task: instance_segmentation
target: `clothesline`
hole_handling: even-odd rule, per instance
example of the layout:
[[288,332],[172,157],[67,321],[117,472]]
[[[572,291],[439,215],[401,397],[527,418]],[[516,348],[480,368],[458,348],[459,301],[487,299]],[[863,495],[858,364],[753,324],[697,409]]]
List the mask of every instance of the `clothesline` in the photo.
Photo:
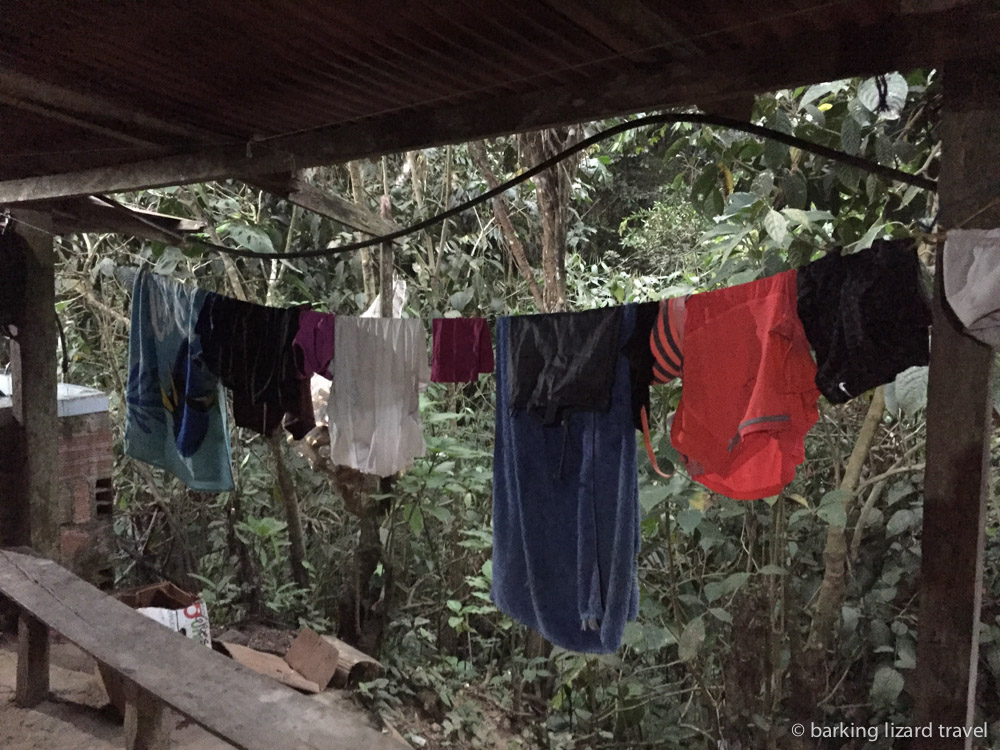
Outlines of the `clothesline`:
[[484,203],[595,144],[626,131],[648,126],[682,123],[719,126],[744,132],[783,143],[891,180],[933,191],[938,187],[935,181],[856,156],[770,128],[725,117],[700,113],[664,113],[636,118],[618,124],[586,138],[478,196],[412,225],[387,234],[335,247],[274,254],[243,250],[201,240],[195,240],[164,229],[109,197],[100,195],[95,197],[114,208],[127,213],[133,218],[174,238],[180,247],[199,248],[239,257],[273,260],[277,258],[289,259],[333,256],[393,241],[429,228]]
[[[848,255],[831,253],[808,265],[744,284],[647,303],[631,303],[581,312],[499,317],[496,326],[496,409],[493,493],[493,599],[500,609],[564,649],[603,653],[618,649],[626,622],[636,616],[639,531],[637,428],[642,429],[653,461],[647,423],[635,419],[649,411],[649,386],[681,378],[681,399],[669,422],[670,439],[689,478],[739,501],[769,497],[785,491],[805,458],[804,437],[817,419],[819,395],[841,404],[928,361],[930,312],[921,288],[919,263],[910,240],[878,240],[868,249]],[[198,490],[226,490],[232,479],[218,469],[229,450],[225,407],[214,378],[266,401],[268,389],[315,372],[331,380],[328,405],[331,463],[385,476],[404,470],[425,452],[418,396],[428,380],[426,332],[419,318],[362,318],[241,303],[141,271],[134,280],[125,453],[169,468]],[[995,338],[994,311],[976,307],[982,275],[975,272],[984,248],[1000,246],[1000,233],[956,229],[947,251],[945,289],[959,314],[988,315],[987,326],[969,332]],[[478,351],[458,378],[468,383],[494,367],[489,330],[481,318],[437,318],[434,325],[433,357]],[[199,452],[207,448],[215,471],[208,486],[198,486]],[[291,395],[277,405],[283,412],[294,399]]]

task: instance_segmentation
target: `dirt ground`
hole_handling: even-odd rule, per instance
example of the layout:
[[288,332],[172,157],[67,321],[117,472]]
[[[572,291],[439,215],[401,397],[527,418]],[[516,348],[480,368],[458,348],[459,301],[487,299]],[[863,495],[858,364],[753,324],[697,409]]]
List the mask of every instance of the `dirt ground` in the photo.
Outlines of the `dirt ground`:
[[[21,708],[13,703],[16,674],[16,643],[9,637],[0,635],[0,750],[122,750],[125,745],[122,720],[107,704],[107,699],[96,675],[96,666],[91,658],[68,642],[51,643],[50,698],[32,710]],[[233,746],[214,737],[199,727],[175,715],[176,727],[171,736],[171,747],[180,750],[229,750]],[[329,704],[334,710],[362,712],[351,699],[337,691],[328,691],[314,699]]]
[[[13,703],[16,674],[16,644],[11,638],[5,638],[0,644],[0,748],[14,750],[122,750],[124,746],[124,732],[121,719],[106,704],[106,697],[99,684],[93,660],[69,643],[55,643],[51,644],[50,699],[33,709],[23,709]],[[182,721],[172,735],[174,747],[186,750],[229,750],[232,746],[215,738],[200,728]]]

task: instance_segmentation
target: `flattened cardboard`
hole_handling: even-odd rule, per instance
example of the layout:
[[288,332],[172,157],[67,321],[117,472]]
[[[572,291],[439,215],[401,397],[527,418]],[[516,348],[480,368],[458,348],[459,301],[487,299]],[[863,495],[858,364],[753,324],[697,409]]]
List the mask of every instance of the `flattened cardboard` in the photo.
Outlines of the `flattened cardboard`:
[[321,692],[319,685],[306,679],[289,666],[285,660],[275,655],[262,652],[240,645],[219,641],[234,660],[252,670],[267,676],[293,688],[306,692],[315,693]]
[[301,630],[289,648],[285,656],[285,662],[300,675],[307,680],[318,685],[321,691],[326,689],[336,672],[339,659],[339,651],[336,646],[328,642],[312,630],[306,628]]

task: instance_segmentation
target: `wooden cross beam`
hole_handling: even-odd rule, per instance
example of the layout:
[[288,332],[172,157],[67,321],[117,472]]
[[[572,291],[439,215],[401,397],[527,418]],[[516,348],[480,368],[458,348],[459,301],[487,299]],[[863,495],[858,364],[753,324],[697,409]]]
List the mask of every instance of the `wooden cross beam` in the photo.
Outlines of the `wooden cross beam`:
[[80,197],[41,204],[50,214],[54,234],[90,233],[120,233],[174,245],[178,242],[177,236],[205,231],[206,223],[202,221],[182,218],[149,211],[106,203],[95,196]]
[[288,173],[257,176],[244,178],[245,182],[282,198],[309,211],[331,218],[351,228],[373,236],[380,236],[399,230],[399,226],[392,222],[358,204],[331,193],[323,191],[307,183],[300,173]]

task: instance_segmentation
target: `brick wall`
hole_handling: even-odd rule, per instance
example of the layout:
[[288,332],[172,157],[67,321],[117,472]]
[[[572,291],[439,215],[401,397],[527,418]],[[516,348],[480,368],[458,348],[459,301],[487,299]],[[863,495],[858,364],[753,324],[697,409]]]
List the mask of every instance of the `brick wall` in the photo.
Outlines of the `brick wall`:
[[112,435],[108,413],[101,412],[60,418],[59,445],[58,449],[60,521],[62,525],[61,552],[62,564],[96,585],[109,586],[113,581],[110,563],[112,536],[111,522],[114,503]]

